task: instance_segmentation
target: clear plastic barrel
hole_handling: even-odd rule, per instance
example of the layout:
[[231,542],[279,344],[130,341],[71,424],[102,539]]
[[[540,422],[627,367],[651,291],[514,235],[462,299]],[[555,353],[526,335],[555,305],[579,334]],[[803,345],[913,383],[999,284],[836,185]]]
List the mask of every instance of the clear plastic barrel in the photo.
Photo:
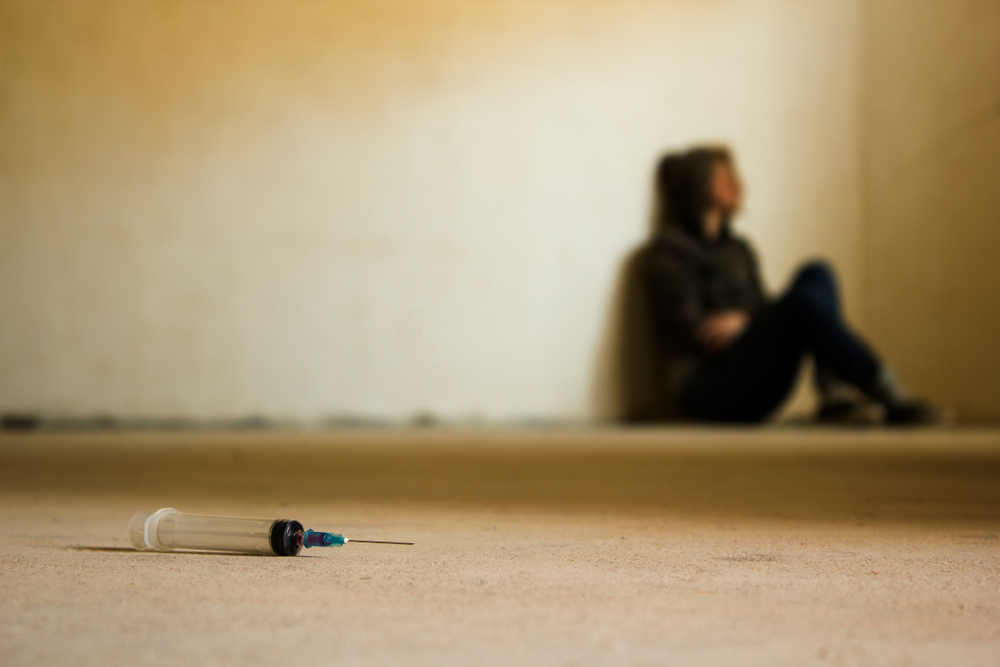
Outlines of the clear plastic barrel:
[[135,548],[161,551],[178,550],[205,550],[268,554],[274,554],[270,540],[270,532],[275,519],[244,518],[204,515],[186,514],[170,508],[165,508],[144,519],[141,512],[135,515],[130,525],[130,541]]

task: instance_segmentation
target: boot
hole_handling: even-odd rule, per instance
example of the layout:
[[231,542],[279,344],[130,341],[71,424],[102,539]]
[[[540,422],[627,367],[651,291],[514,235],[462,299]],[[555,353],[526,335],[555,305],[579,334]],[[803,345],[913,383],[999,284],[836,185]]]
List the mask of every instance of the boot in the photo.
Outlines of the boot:
[[944,420],[944,415],[941,410],[926,401],[910,396],[899,384],[894,371],[887,366],[882,365],[873,386],[867,389],[865,393],[886,407],[884,421],[886,425],[897,426],[914,426],[938,424]]
[[882,422],[882,408],[874,404],[851,385],[841,380],[825,367],[817,367],[814,374],[814,383],[819,394],[820,404],[816,417],[818,423],[829,425],[854,426],[870,426]]

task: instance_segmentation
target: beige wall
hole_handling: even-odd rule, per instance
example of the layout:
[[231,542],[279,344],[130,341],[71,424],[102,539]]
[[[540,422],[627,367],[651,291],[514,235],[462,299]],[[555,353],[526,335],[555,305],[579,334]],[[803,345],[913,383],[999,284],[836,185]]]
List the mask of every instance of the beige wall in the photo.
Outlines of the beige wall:
[[871,335],[914,390],[957,409],[966,418],[1000,418],[1000,2],[985,0],[881,0],[866,6],[867,19],[865,100],[866,248],[867,319]]
[[[860,316],[864,270],[859,102],[861,12],[856,1],[445,0],[1,2],[0,13],[0,408],[63,415],[230,417],[252,414],[308,419],[340,413],[404,418],[421,409],[449,418],[588,418],[614,414],[616,398],[601,390],[616,272],[624,256],[646,234],[650,171],[660,151],[704,140],[729,142],[737,151],[751,195],[742,226],[762,250],[768,281],[777,288],[801,259],[823,254],[839,265],[851,314]],[[896,340],[882,318],[880,341]],[[932,377],[916,366],[913,376],[922,384]],[[912,321],[918,300],[903,304]],[[897,356],[908,371],[912,354]]]

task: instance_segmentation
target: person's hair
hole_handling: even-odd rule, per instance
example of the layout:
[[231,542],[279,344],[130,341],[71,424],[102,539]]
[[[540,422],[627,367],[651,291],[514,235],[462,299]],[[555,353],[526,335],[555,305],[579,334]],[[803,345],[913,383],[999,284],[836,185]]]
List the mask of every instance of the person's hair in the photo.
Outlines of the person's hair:
[[[659,201],[657,225],[660,229],[668,225],[676,225],[697,238],[703,238],[703,220],[712,203],[711,194],[713,171],[716,164],[722,163],[732,168],[733,162],[731,153],[727,148],[719,146],[700,146],[684,152],[666,154],[659,162],[655,176],[655,186]],[[723,237],[729,234],[729,221],[725,220],[722,229]]]

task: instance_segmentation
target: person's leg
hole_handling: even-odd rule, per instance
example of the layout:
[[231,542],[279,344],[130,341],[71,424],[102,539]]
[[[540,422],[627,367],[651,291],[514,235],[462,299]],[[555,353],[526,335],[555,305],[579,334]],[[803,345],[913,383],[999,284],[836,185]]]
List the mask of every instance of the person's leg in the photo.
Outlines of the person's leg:
[[857,388],[841,379],[828,369],[816,364],[813,370],[813,381],[819,400],[819,405],[816,415],[817,421],[835,424],[849,424],[858,425],[875,423],[878,419],[877,415],[872,411],[870,402],[865,400]]
[[941,413],[928,403],[908,396],[899,387],[894,376],[862,339],[842,321],[837,290],[832,271],[824,263],[810,263],[800,271],[789,292],[782,300],[793,302],[809,348],[814,354],[817,367],[829,371],[836,377],[850,383],[883,405],[886,409],[885,422],[903,425],[935,422],[942,418]]
[[811,263],[798,272],[791,286],[779,300],[763,309],[753,320],[747,330],[728,348],[703,361],[685,384],[679,397],[682,410],[691,417],[710,421],[753,422],[763,420],[783,403],[793,387],[804,354],[809,350],[815,355],[817,364],[829,369],[840,378],[862,387],[870,386],[878,376],[881,364],[864,343],[843,325],[835,280],[825,264]]
[[727,348],[701,362],[683,386],[679,398],[680,408],[685,415],[698,420],[722,422],[758,422],[764,420],[787,398],[797,376],[806,347],[793,321],[791,309],[774,304],[763,309],[752,321],[742,335]]
[[792,317],[808,347],[814,354],[817,368],[832,376],[866,391],[877,382],[882,364],[874,352],[842,319],[839,293],[833,272],[824,262],[810,262],[799,271],[787,292],[775,305],[793,311]]
[[750,422],[763,420],[784,401],[791,389],[804,353],[812,352],[818,366],[858,388],[886,407],[886,422],[893,424],[913,424],[937,421],[941,418],[939,411],[922,401],[908,397],[898,388],[891,374],[865,342],[842,321],[836,284],[831,270],[824,263],[810,263],[800,270],[789,289],[778,301],[764,308],[754,319],[746,331],[728,348],[700,363],[682,389],[679,399],[681,408],[688,416],[711,421]]

